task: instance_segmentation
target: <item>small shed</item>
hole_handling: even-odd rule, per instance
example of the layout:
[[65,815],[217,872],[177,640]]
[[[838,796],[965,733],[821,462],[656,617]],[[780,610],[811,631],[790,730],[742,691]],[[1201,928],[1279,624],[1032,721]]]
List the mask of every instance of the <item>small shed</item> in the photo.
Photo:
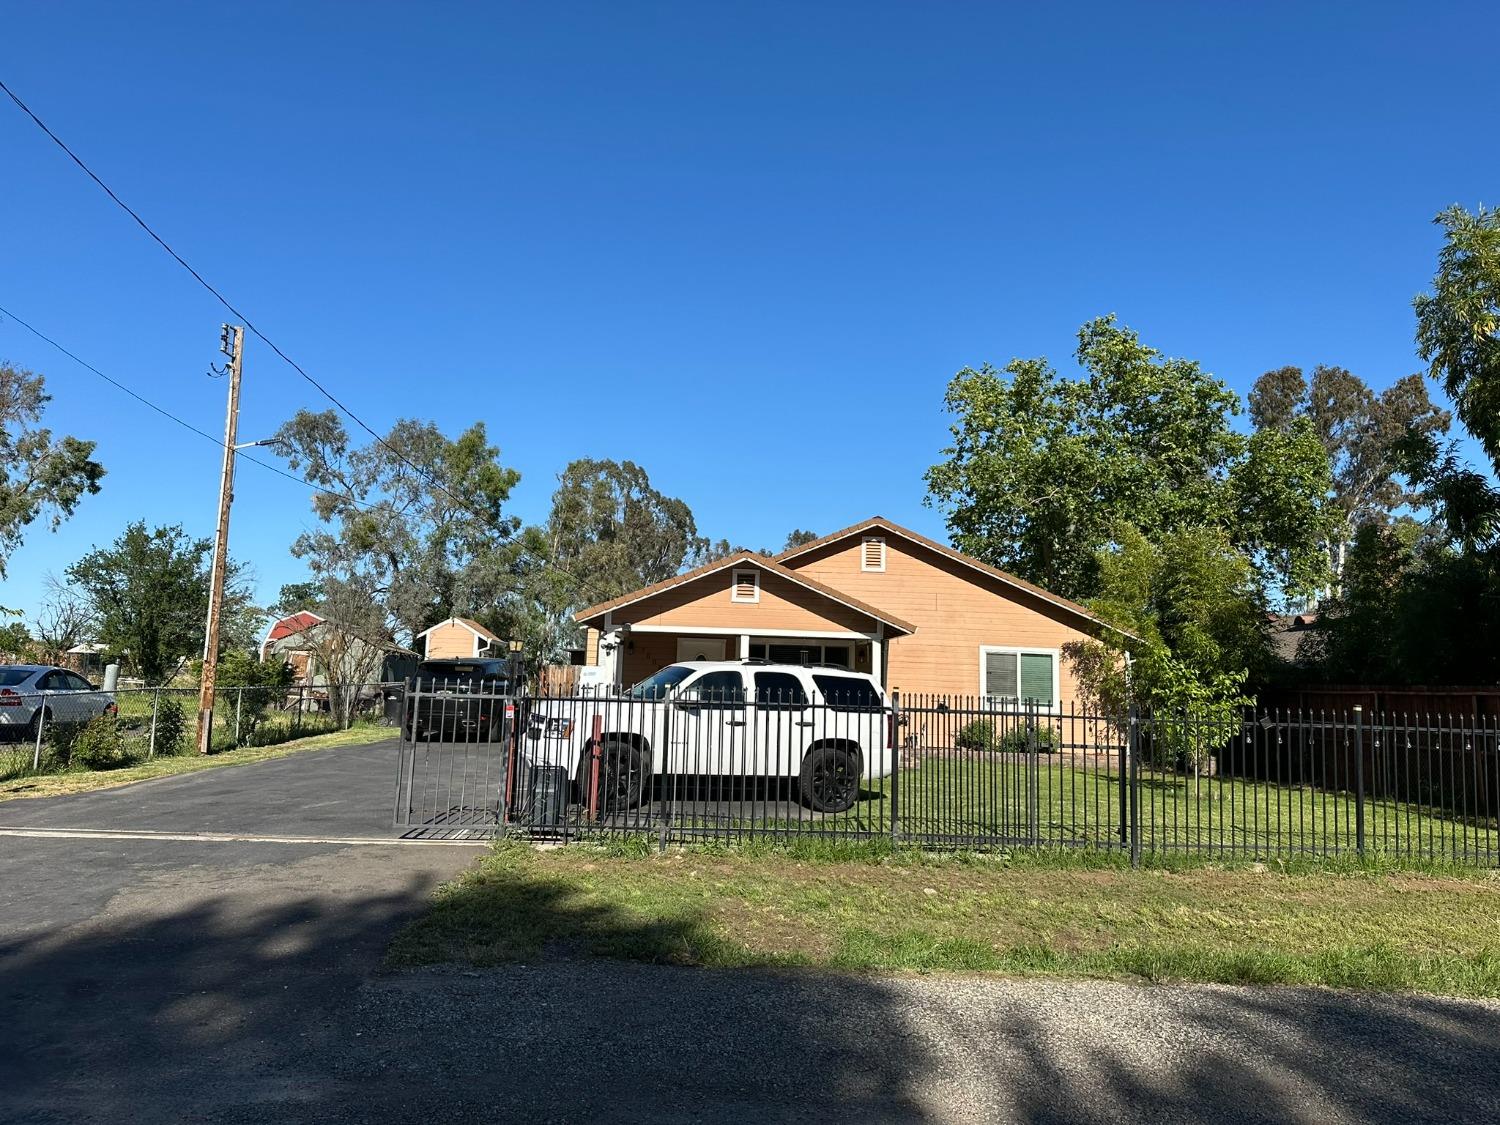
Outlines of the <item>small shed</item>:
[[502,639],[477,622],[467,618],[451,617],[417,634],[417,639],[424,642],[425,659],[476,658],[485,653],[500,654],[506,647]]

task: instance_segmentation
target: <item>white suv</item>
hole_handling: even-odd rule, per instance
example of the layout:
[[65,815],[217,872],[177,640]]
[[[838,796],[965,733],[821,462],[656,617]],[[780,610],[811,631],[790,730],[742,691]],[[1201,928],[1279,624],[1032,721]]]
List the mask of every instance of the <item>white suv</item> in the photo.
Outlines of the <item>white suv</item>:
[[527,718],[526,753],[530,767],[565,771],[578,785],[579,801],[590,802],[597,776],[597,800],[604,812],[632,808],[645,798],[654,776],[796,778],[801,802],[817,812],[844,812],[857,801],[861,782],[889,776],[893,759],[885,694],[872,676],[835,667],[773,664],[760,661],[703,661],[672,664],[619,695],[581,700],[536,700]]

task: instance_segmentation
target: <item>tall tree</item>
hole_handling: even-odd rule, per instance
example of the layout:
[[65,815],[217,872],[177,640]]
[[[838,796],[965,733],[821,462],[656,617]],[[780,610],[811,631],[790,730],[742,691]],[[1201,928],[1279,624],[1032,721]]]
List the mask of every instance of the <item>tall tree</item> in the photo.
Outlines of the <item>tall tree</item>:
[[699,534],[689,505],[654,488],[645,470],[631,461],[581,459],[571,462],[560,476],[547,529],[552,558],[579,581],[581,597],[598,602],[670,577],[696,564],[715,547]]
[[1446,432],[1451,416],[1430,401],[1420,374],[1402,377],[1377,396],[1363,380],[1341,367],[1317,366],[1309,379],[1294,365],[1263,373],[1248,395],[1251,420],[1259,433],[1291,433],[1301,422],[1310,425],[1329,461],[1332,482],[1329,500],[1330,532],[1327,542],[1329,571],[1336,577],[1342,573],[1346,554],[1358,529],[1368,523],[1387,524],[1397,511],[1417,498],[1400,480],[1399,449],[1410,433],[1435,438]]
[[[97,630],[97,639],[125,657],[128,664],[151,685],[164,682],[184,659],[201,655],[209,595],[211,540],[190,538],[179,525],[148,530],[143,520],[132,523],[110,547],[94,549],[67,569],[66,577],[85,602]],[[230,563],[225,587],[222,647],[239,647],[249,643],[258,613],[251,605],[249,589],[242,568]]]
[[8,558],[20,544],[25,528],[45,514],[54,530],[73,513],[83,496],[98,493],[104,469],[92,456],[96,444],[69,436],[54,439],[50,430],[39,425],[50,396],[46,394],[44,377],[0,361],[0,578],[5,577]]
[[446,436],[433,423],[400,419],[385,437],[362,446],[353,444],[339,416],[332,410],[319,413],[301,411],[277,432],[289,465],[320,489],[313,506],[323,525],[298,537],[292,548],[320,584],[333,579],[370,592],[387,614],[391,631],[408,640],[432,623],[452,615],[489,618],[514,587],[519,521],[502,512],[520,473],[499,464],[499,450],[489,443],[483,423],[476,423],[454,439]]
[[1420,356],[1430,364],[1429,375],[1440,380],[1468,431],[1477,439],[1500,472],[1500,209],[1479,208],[1472,214],[1458,205],[1442,211],[1433,221],[1445,230],[1432,292],[1420,295],[1413,301],[1417,317],[1416,340]]
[[783,552],[792,550],[820,538],[816,532],[798,528],[789,533],[782,548]]
[[1109,316],[1082,326],[1076,356],[1085,376],[1064,380],[1044,359],[1014,360],[1001,372],[988,366],[960,371],[947,388],[946,405],[956,417],[944,460],[928,470],[929,500],[944,509],[952,539],[960,549],[1068,596],[1086,600],[1098,590],[1100,554],[1120,524],[1135,526],[1152,543],[1181,528],[1217,526],[1256,563],[1264,580],[1294,594],[1320,583],[1327,462],[1317,444],[1300,435],[1255,443],[1231,426],[1241,406],[1237,395],[1191,360],[1165,357]]

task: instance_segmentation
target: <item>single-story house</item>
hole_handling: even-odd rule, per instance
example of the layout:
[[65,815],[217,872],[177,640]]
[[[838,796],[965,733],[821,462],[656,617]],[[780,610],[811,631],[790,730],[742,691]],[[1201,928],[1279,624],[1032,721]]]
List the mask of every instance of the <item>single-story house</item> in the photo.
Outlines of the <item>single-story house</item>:
[[874,673],[886,687],[908,695],[1031,700],[1052,707],[1077,700],[1074,678],[1062,651],[1069,642],[1099,637],[1110,627],[1084,607],[878,516],[774,556],[741,551],[708,565],[580,611],[575,618],[588,629],[587,663],[600,665],[599,680],[628,685],[677,660],[764,659],[775,662],[831,664]]
[[293,685],[319,688],[327,686],[330,661],[342,667],[335,681],[377,683],[398,682],[413,673],[417,655],[389,641],[364,638],[339,628],[337,624],[310,610],[302,610],[273,621],[259,647],[260,660],[281,659],[293,669]]
[[417,634],[416,639],[424,642],[425,659],[474,659],[484,654],[501,655],[508,649],[506,643],[494,633],[470,618],[451,617]]

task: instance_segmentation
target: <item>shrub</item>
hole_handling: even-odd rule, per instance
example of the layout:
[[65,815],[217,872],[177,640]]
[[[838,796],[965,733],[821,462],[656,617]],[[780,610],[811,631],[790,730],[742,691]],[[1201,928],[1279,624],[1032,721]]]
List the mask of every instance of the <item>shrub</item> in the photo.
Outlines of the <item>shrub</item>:
[[959,731],[955,738],[955,745],[962,750],[1024,754],[1030,751],[1030,736],[1035,735],[1037,752],[1050,754],[1055,748],[1055,731],[1049,726],[1030,727],[1025,725],[1013,726],[1002,734],[998,733],[994,721],[987,719],[979,719],[970,722]]
[[119,768],[131,764],[135,759],[114,715],[102,715],[77,730],[71,746],[71,758],[74,763],[90,770],[103,770]]
[[160,756],[174,756],[184,752],[188,723],[187,711],[179,700],[163,695],[158,701],[156,709],[154,754]]
[[991,720],[979,719],[970,722],[960,729],[955,738],[955,744],[958,749],[976,751],[989,751],[995,748],[996,733],[994,724]]
[[262,661],[245,652],[233,651],[225,654],[219,663],[216,682],[221,691],[220,700],[224,706],[238,709],[239,739],[242,744],[258,745],[255,735],[271,705],[282,696],[293,677],[292,668],[284,661]]

